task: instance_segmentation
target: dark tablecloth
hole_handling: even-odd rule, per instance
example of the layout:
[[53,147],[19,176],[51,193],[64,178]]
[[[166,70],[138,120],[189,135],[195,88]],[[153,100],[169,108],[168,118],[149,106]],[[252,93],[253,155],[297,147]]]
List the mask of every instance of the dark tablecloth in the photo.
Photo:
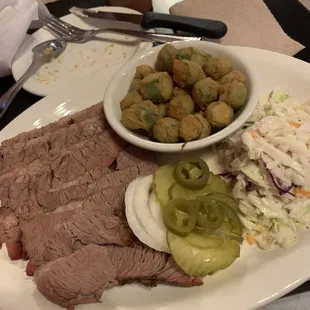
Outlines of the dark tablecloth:
[[[310,63],[310,13],[301,3],[296,0],[264,0],[268,7],[275,17],[285,32],[291,37],[305,46],[307,47],[294,56],[295,57]],[[0,121],[0,130],[25,110],[41,99],[40,97],[30,94],[23,90],[21,90],[2,119]],[[70,7],[77,6],[86,8],[106,5],[108,1],[102,0],[63,0],[47,4],[48,8],[53,15],[60,17],[67,14]],[[8,76],[0,79],[0,96],[15,82],[12,76]],[[295,294],[310,290],[310,280],[295,290],[291,294]],[[145,0],[136,0],[142,2]]]

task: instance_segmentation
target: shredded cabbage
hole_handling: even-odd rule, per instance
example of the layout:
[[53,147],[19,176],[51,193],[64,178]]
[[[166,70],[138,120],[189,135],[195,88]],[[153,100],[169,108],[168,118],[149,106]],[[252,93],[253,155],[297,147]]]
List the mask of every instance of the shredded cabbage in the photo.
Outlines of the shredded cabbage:
[[270,96],[261,98],[258,107],[243,128],[217,146],[216,151],[224,171],[235,176],[234,186],[232,191],[234,198],[238,199],[241,212],[240,219],[245,227],[254,235],[257,243],[262,249],[268,249],[276,244],[284,248],[291,247],[296,241],[297,226],[310,224],[310,101],[300,104],[293,98],[278,88],[273,90]]

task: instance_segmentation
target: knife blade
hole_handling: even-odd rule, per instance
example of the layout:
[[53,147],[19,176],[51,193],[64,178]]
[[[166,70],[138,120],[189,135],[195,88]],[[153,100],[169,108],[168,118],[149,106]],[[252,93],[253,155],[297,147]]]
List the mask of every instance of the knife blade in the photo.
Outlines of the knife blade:
[[166,28],[191,33],[196,35],[214,39],[221,39],[227,32],[227,27],[225,23],[215,20],[195,18],[190,17],[148,12],[142,15],[126,13],[119,13],[99,11],[95,11],[76,7],[72,7],[70,10],[71,13],[79,17],[85,18],[86,17],[110,20],[128,22],[139,25],[146,30],[153,28]]

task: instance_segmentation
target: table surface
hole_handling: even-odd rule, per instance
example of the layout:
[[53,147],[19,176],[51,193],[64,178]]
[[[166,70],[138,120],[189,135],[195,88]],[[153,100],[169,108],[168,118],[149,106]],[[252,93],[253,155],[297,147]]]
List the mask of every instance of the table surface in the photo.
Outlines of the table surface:
[[[297,0],[263,0],[266,4],[283,29],[290,37],[304,45],[305,49],[293,56],[310,63],[310,12]],[[42,98],[31,94],[23,90],[21,90],[6,113],[0,121],[0,130],[4,127],[21,113]],[[103,6],[107,4],[107,0],[62,0],[46,4],[48,8],[53,15],[60,17],[67,14],[70,7],[77,6],[87,8],[99,6]],[[15,82],[12,76],[8,76],[0,79],[0,96],[13,85],[14,81]],[[309,281],[287,295],[294,295],[309,291],[310,291],[310,281]],[[282,305],[279,309],[284,309],[284,305]],[[306,0],[301,0],[304,4]],[[144,0],[135,0],[138,2]],[[299,309],[307,309],[303,307]]]

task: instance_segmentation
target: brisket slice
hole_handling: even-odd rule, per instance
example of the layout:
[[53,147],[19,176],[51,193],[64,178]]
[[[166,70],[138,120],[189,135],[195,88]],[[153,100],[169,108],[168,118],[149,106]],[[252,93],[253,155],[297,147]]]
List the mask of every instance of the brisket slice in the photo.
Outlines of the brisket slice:
[[[92,195],[86,196],[87,191],[79,191],[75,189],[72,193],[85,193],[86,197],[83,197],[79,200],[74,200],[66,205],[61,205],[57,207],[55,212],[46,214],[36,218],[29,222],[23,223],[21,227],[24,247],[29,257],[31,264],[36,265],[40,265],[45,262],[62,256],[64,245],[60,242],[56,241],[55,233],[53,227],[59,224],[54,220],[55,216],[61,222],[65,224],[69,216],[70,222],[74,224],[73,219],[81,221],[84,216],[88,222],[93,216],[95,217],[99,214],[109,217],[116,216],[126,222],[124,203],[125,190],[130,182],[139,176],[154,173],[156,166],[151,162],[141,162],[137,166],[126,168],[122,171],[118,171],[102,177],[101,181],[94,185],[93,183],[91,188],[98,188],[99,184],[104,189]],[[103,244],[102,241],[98,241],[97,236],[92,231],[92,226],[88,226],[90,238],[81,242],[84,243],[90,243]],[[61,234],[63,238],[72,238],[70,232],[65,229],[60,232],[57,231],[57,235]],[[75,248],[67,242],[68,252]],[[126,224],[128,236],[132,235],[131,231]],[[75,236],[79,236],[79,231],[75,230]],[[53,242],[52,252],[50,255],[51,247]],[[121,244],[114,241],[110,243]],[[130,148],[133,151],[137,148]],[[71,196],[67,193],[66,197]],[[65,210],[72,210],[67,212]]]
[[70,186],[62,188],[58,190],[51,190],[47,192],[43,192],[41,191],[36,193],[37,202],[41,206],[49,210],[54,210],[58,206],[66,204],[74,199],[79,199],[84,198],[94,193],[106,188],[114,188],[118,187],[122,185],[127,185],[133,180],[139,176],[149,174],[154,172],[153,165],[146,165],[142,163],[135,166],[128,167],[123,170],[110,173],[102,175],[97,179],[93,179],[93,182],[89,183],[84,183],[74,184]]
[[[93,182],[81,184],[72,183],[66,187],[61,188],[57,190],[52,190],[47,192],[45,187],[27,192],[25,190],[23,200],[19,205],[13,204],[14,209],[10,209],[5,206],[0,208],[0,242],[4,242],[8,240],[18,240],[20,232],[19,227],[20,218],[27,221],[44,214],[56,210],[65,210],[69,208],[75,208],[82,205],[85,206],[91,204],[114,206],[115,212],[119,214],[124,214],[124,207],[118,208],[118,202],[117,197],[123,201],[126,187],[130,182],[139,176],[153,173],[156,167],[153,163],[141,163],[136,166],[126,168],[123,170],[103,175],[97,174],[98,179]],[[42,179],[39,184],[44,184]],[[89,177],[88,181],[93,179]]]
[[20,142],[8,147],[2,147],[0,151],[0,169],[3,173],[17,167],[23,167],[47,154],[51,151],[56,150],[60,151],[61,149],[93,137],[96,134],[100,133],[105,129],[109,127],[107,121],[100,116],[97,116],[93,118],[85,120],[79,123],[74,123],[66,127],[63,127],[53,132],[49,132],[42,136],[31,140],[27,142]]
[[[144,164],[149,167],[153,166],[156,167],[150,152],[139,149],[133,146],[129,146],[124,150],[120,150],[119,145],[113,146],[114,142],[113,132],[109,131],[102,135],[102,139],[107,140],[107,147],[99,150],[98,154],[90,154],[82,160],[76,161],[74,152],[65,152],[61,155],[54,156],[53,159],[49,158],[44,161],[36,161],[25,168],[20,169],[5,175],[8,177],[0,176],[0,195],[2,202],[2,206],[16,210],[20,205],[24,206],[34,191],[38,197],[42,197],[49,192],[55,192],[73,186],[87,184],[96,182],[104,175],[110,172],[111,160],[117,157],[117,170],[123,170],[126,168]],[[88,160],[101,156],[99,164],[96,160]],[[84,149],[88,147],[88,143],[83,144]],[[106,149],[110,147],[111,157]],[[109,154],[106,158],[104,154]],[[76,152],[81,150],[74,149]],[[93,143],[92,139],[89,143]]]
[[[0,243],[11,238],[5,235],[12,225],[15,226],[16,218],[30,219],[50,211],[54,210],[57,205],[56,202],[51,205],[46,205],[40,202],[40,198],[45,195],[54,197],[56,196],[45,194],[53,187],[60,188],[57,192],[62,190],[64,195],[71,193],[66,199],[68,203],[72,199],[79,198],[80,193],[74,193],[74,184],[81,182],[91,181],[91,175],[88,171],[97,170],[96,177],[99,178],[104,170],[108,173],[108,167],[113,163],[121,149],[125,146],[125,142],[121,139],[111,130],[107,130],[101,134],[75,146],[61,153],[54,156],[50,154],[44,160],[38,160],[29,165],[25,170],[20,172],[14,177],[8,180],[0,180],[0,194],[2,205],[0,212]],[[65,191],[63,189],[68,187],[72,188]],[[84,197],[89,193],[83,193]],[[96,188],[92,191],[95,192]]]
[[[125,220],[124,196],[127,187],[123,186],[118,188],[106,189],[96,193],[82,200],[75,200],[66,205],[60,206],[52,213],[48,213],[33,219],[35,225],[40,226],[41,217],[45,221],[43,217],[58,212],[61,219],[63,213],[73,210],[81,209],[90,210],[107,216],[116,216]],[[30,258],[30,264],[32,259],[38,264],[48,259],[43,256],[44,251],[37,252],[35,247],[39,243],[35,241],[39,237],[27,228],[28,223],[32,227],[32,221],[22,221],[22,227],[23,231],[21,231],[20,220],[13,212],[7,215],[7,216],[0,220],[1,225],[0,228],[0,232],[6,242],[10,241],[10,248],[7,247],[8,253],[10,257],[14,257],[17,259],[21,258],[22,254],[20,250],[19,257],[16,253],[18,248],[22,249],[20,239],[22,232],[26,232],[26,236],[22,236],[23,240],[23,247],[25,251],[29,250],[28,258]],[[54,255],[58,257],[62,255],[62,248],[58,251],[54,248]],[[42,231],[40,233],[44,234],[46,227],[42,227]],[[65,214],[63,220],[65,220],[66,216]],[[101,207],[105,205],[105,209]]]
[[115,160],[119,152],[128,144],[122,139],[111,129],[107,129],[102,132],[97,134],[90,138],[68,146],[59,150],[52,150],[45,155],[30,163],[7,172],[0,175],[0,183],[13,183],[22,178],[28,178],[31,176],[41,174],[48,172],[53,172],[55,178],[60,182],[70,181],[88,171],[97,167],[107,166],[106,163],[111,164],[110,159]]
[[40,292],[49,300],[63,307],[69,308],[75,305],[80,304],[100,302],[103,291],[108,288],[128,282],[137,281],[141,283],[163,283],[189,287],[201,285],[204,283],[199,279],[187,276],[177,267],[171,256],[165,253],[155,251],[147,247],[139,245],[122,247],[114,246],[100,246],[92,244],[84,247],[75,252],[69,256],[60,258],[42,266],[35,272],[35,281]]
[[74,123],[77,123],[82,121],[99,115],[103,115],[103,111],[102,102],[97,104],[71,115],[66,116],[62,118],[57,121],[37,129],[35,129],[29,132],[23,132],[12,138],[4,141],[2,141],[0,149],[1,151],[3,147],[12,146],[16,143],[22,142],[26,142],[39,137],[43,136],[48,133],[53,132],[61,128],[66,127]]
[[[123,209],[123,201],[110,192],[105,194],[115,202],[109,205],[103,202],[101,205],[87,204],[74,210],[50,213],[36,218],[30,222],[21,224],[22,238],[22,244],[33,266],[39,266],[44,263],[51,261],[63,256],[67,256],[83,245],[94,243],[99,245],[114,244],[122,246],[130,244],[136,239],[128,225],[126,220],[114,215],[118,213],[117,209]],[[113,191],[119,191],[116,187]],[[121,189],[122,193],[125,190]]]
[[149,151],[136,147],[132,145],[128,145],[127,147],[120,152],[117,158],[117,161],[116,170],[122,170],[129,167],[135,166],[139,164],[144,163],[149,166],[151,167],[152,163],[153,163],[153,167],[157,168],[157,167],[154,163],[154,159],[152,155]]

